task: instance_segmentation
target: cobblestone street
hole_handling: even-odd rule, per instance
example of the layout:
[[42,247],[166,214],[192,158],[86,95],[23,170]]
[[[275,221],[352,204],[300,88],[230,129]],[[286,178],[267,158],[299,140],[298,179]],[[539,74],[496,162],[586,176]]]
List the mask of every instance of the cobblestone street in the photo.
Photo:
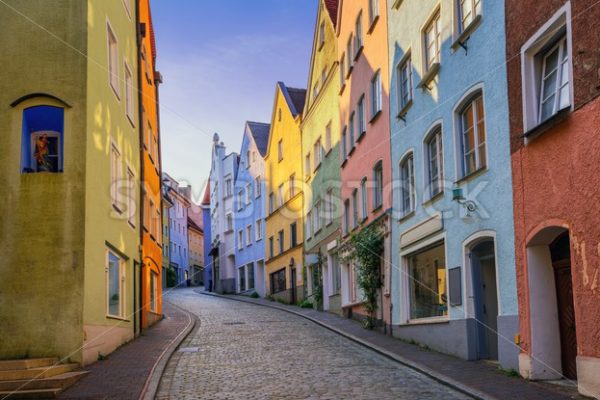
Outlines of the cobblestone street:
[[195,314],[199,321],[197,328],[182,344],[180,350],[173,355],[162,378],[157,395],[157,399],[326,399],[463,399],[467,397],[429,378],[360,346],[307,320],[281,311],[198,294],[191,290],[178,290],[168,296],[167,300]]

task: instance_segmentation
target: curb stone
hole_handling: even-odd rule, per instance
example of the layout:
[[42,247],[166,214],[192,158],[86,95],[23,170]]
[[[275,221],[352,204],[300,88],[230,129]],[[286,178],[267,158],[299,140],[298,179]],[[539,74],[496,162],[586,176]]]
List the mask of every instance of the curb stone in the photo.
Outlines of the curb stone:
[[197,290],[193,291],[199,294],[226,299],[274,309],[290,313],[306,319],[335,333],[348,339],[379,354],[414,370],[442,384],[478,400],[501,400],[496,397],[494,397],[472,388],[444,375],[432,370],[425,366],[414,362],[371,343],[321,321],[299,312],[273,304],[265,304],[246,299]]

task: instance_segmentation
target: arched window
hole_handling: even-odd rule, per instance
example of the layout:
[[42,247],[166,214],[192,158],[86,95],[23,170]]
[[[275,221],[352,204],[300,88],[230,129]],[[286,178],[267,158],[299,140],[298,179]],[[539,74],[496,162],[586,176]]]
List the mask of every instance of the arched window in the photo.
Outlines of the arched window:
[[404,157],[400,164],[400,174],[402,186],[401,195],[401,207],[403,215],[406,215],[415,210],[416,196],[415,189],[414,166],[414,158],[412,152]]
[[478,93],[467,102],[462,108],[459,114],[460,140],[461,145],[462,175],[463,177],[486,167],[486,145],[485,116],[482,93]]
[[30,173],[47,172],[54,173],[63,172],[63,143],[64,121],[64,109],[59,107],[42,105],[28,108],[23,111],[22,126],[21,173]]
[[425,140],[425,153],[427,177],[430,197],[434,197],[435,196],[443,191],[443,153],[442,130],[441,126],[437,126],[429,133]]

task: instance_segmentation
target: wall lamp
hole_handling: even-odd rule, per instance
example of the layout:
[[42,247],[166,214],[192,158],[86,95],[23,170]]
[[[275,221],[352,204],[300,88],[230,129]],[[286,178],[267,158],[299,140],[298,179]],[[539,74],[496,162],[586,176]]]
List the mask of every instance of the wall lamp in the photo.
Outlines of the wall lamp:
[[457,202],[461,205],[469,212],[475,212],[477,209],[477,205],[474,201],[470,200],[467,200],[463,195],[463,189],[457,186],[455,186],[452,190],[452,200]]

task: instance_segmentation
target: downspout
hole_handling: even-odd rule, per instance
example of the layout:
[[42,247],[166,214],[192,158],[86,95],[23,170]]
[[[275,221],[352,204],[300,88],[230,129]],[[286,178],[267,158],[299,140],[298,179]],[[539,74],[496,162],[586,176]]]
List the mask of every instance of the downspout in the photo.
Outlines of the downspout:
[[144,204],[145,193],[144,188],[144,169],[143,130],[144,129],[143,118],[143,104],[141,60],[141,53],[140,49],[142,42],[142,36],[140,20],[140,12],[139,1],[136,0],[135,4],[136,16],[136,29],[138,80],[138,115],[139,125],[138,133],[140,156],[140,200],[139,205],[140,212],[139,216],[140,242],[139,249],[140,257],[139,286],[138,297],[139,307],[134,318],[134,335],[136,330],[135,326],[139,323],[139,331],[141,334],[141,318],[139,313],[143,313],[142,301],[143,303],[142,288],[142,282],[144,268],[143,249],[143,240]]

